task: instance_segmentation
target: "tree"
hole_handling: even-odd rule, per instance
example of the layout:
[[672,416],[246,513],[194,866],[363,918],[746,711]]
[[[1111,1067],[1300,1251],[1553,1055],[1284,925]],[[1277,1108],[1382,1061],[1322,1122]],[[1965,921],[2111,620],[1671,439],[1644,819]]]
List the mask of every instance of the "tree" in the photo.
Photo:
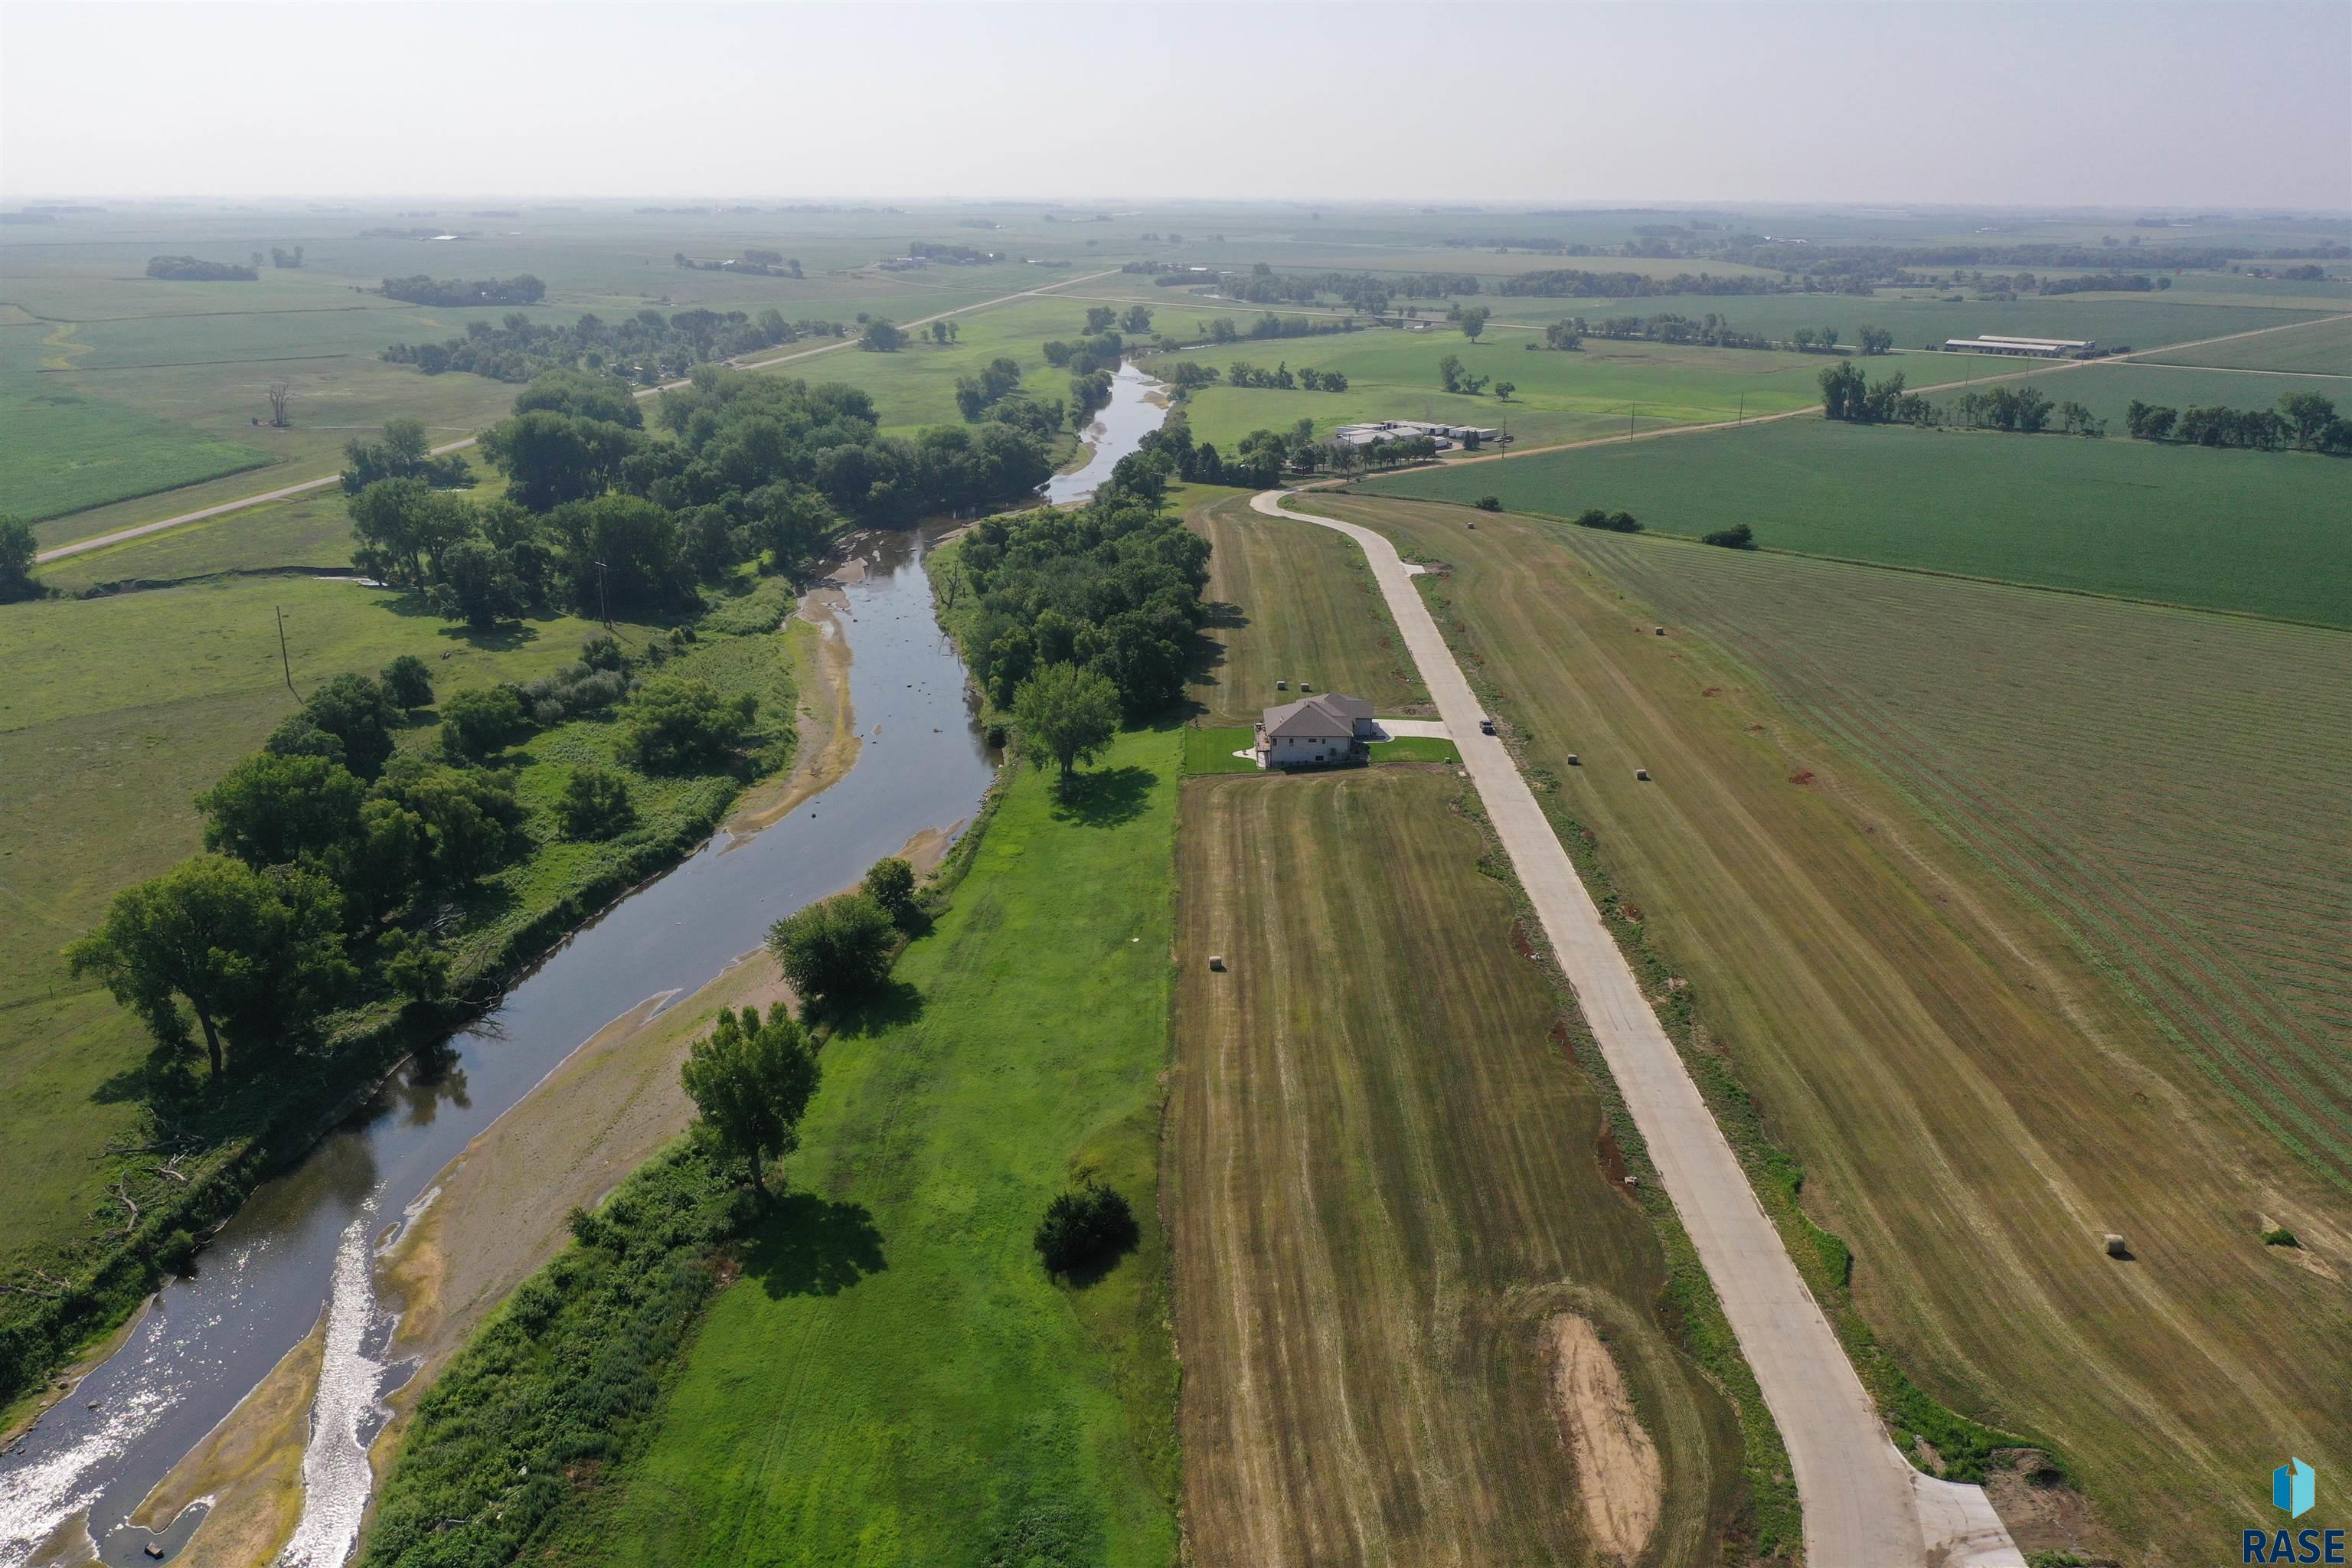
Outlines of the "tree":
[[1086,333],[1089,336],[1097,335],[1112,329],[1116,321],[1118,313],[1115,308],[1107,306],[1088,307],[1086,315]]
[[366,786],[342,765],[319,756],[280,756],[263,752],[245,758],[194,801],[206,820],[203,837],[206,849],[227,854],[255,868],[290,864],[332,868],[343,850],[359,837]]
[[488,427],[479,439],[484,458],[509,477],[509,497],[532,511],[547,511],[569,502],[599,496],[619,480],[624,465],[646,445],[643,434],[620,424],[541,408],[529,409]]
[[635,816],[626,779],[608,770],[584,764],[573,770],[558,809],[567,836],[574,839],[597,840],[611,838],[635,823]]
[[724,768],[750,730],[759,702],[749,693],[727,700],[708,681],[674,676],[646,684],[625,709],[621,750],[625,758],[646,772],[685,772]]
[[1134,334],[1141,334],[1150,331],[1153,312],[1150,308],[1139,304],[1129,308],[1121,319],[1120,327],[1124,331]]
[[1553,350],[1574,351],[1581,350],[1582,322],[1579,320],[1556,321],[1548,325],[1545,330],[1546,344]]
[[1863,411],[1863,401],[1866,395],[1864,374],[1852,361],[1843,361],[1838,364],[1825,369],[1819,374],[1818,380],[1822,392],[1824,416],[1831,419],[1858,418]]
[[1874,326],[1864,326],[1860,331],[1860,342],[1864,356],[1884,355],[1891,350],[1894,336],[1890,330]]
[[31,524],[15,513],[0,513],[0,603],[10,603],[43,597],[46,592],[35,574],[39,545]]
[[864,889],[896,923],[903,927],[911,921],[916,911],[915,892],[916,879],[912,866],[903,858],[893,857],[879,860],[870,868],[864,880]]
[[524,589],[507,555],[483,538],[458,539],[441,552],[438,563],[440,580],[434,584],[430,595],[436,613],[449,620],[461,621],[478,630],[488,630],[501,621],[519,617],[528,606]]
[[[2322,447],[2322,436],[2338,416],[2333,401],[2316,393],[2295,392],[2284,395],[2279,401],[2279,410],[2293,428],[2296,445],[2305,451]],[[0,589],[0,596],[5,596],[5,589]]]
[[285,428],[290,426],[290,411],[293,391],[290,382],[279,378],[268,384],[265,394],[270,411],[269,424],[274,427]]
[[393,660],[381,673],[380,685],[388,701],[403,710],[412,710],[430,706],[435,699],[428,668],[418,656],[404,654]]
[[530,722],[521,694],[512,686],[501,685],[455,692],[442,704],[444,748],[461,758],[477,759],[500,752],[529,732]]
[[680,1070],[683,1086],[698,1106],[703,1124],[726,1150],[745,1159],[751,1184],[763,1205],[772,1202],[764,1178],[765,1165],[798,1148],[797,1129],[821,1077],[820,1062],[805,1031],[777,1004],[763,1023],[755,1005],[739,1015],[722,1006],[712,1034],[695,1043]]
[[182,1003],[200,1025],[213,1077],[226,1070],[226,1044],[244,1053],[307,1027],[356,977],[343,950],[341,899],[327,879],[305,871],[260,871],[223,856],[198,856],[162,876],[117,893],[101,925],[66,950],[74,973],[95,973],[119,1003],[134,1010],[163,1045],[184,1048],[188,1042]]
[[887,980],[898,932],[888,913],[873,896],[860,889],[814,903],[773,924],[767,943],[796,993],[806,1000],[838,1007],[877,993]]
[[1756,548],[1750,525],[1743,522],[1728,528],[1709,532],[1703,536],[1702,543],[1738,550],[1752,550]]
[[1510,400],[1511,395],[1517,390],[1515,383],[1507,380],[1496,383],[1495,394],[1499,401],[1507,402]]
[[524,811],[514,791],[512,775],[472,766],[450,766],[415,757],[403,759],[377,787],[377,796],[413,816],[422,837],[414,861],[434,885],[446,889],[462,888],[502,865],[523,843]]
[[345,507],[362,547],[352,555],[354,565],[373,578],[398,585],[422,587],[438,579],[441,552],[475,531],[476,517],[473,508],[459,497],[434,491],[425,479],[414,476],[398,476],[372,481],[348,501]]
[[1105,1266],[1135,1247],[1140,1239],[1140,1229],[1126,1197],[1090,1177],[1077,1189],[1059,1194],[1050,1202],[1032,1240],[1048,1272],[1058,1277],[1083,1273]]
[[347,672],[333,678],[307,699],[299,715],[310,726],[340,742],[341,763],[362,780],[378,777],[397,746],[392,730],[402,719],[375,681],[363,675]]
[[1450,394],[1458,392],[1461,388],[1463,376],[1463,365],[1458,356],[1449,353],[1439,361],[1437,370],[1443,389]]
[[865,323],[857,347],[866,352],[898,352],[908,341],[908,334],[886,318],[875,317]]
[[1503,509],[1499,498],[1492,495],[1479,497],[1474,504],[1476,510],[1488,512],[1500,512]]
[[1115,736],[1119,712],[1118,689],[1106,677],[1073,664],[1055,664],[1033,675],[1017,689],[1013,706],[1015,724],[1031,760],[1040,766],[1050,760],[1058,765],[1064,786],[1073,778],[1076,763],[1092,760]]
[[1458,324],[1465,338],[1474,342],[1481,336],[1491,315],[1490,310],[1483,306],[1463,307],[1458,313]]

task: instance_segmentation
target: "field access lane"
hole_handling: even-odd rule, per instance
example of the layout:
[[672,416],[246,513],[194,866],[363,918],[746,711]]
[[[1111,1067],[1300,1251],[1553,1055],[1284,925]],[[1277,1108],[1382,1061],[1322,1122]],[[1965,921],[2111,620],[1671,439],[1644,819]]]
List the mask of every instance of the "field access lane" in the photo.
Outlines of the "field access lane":
[[1386,537],[1359,525],[1286,510],[1287,491],[1265,491],[1253,499],[1256,511],[1335,529],[1363,548],[1403,639],[1456,746],[1717,1291],[1787,1446],[1802,1508],[1806,1562],[1813,1568],[2023,1568],[2023,1561],[1979,1489],[1922,1480],[1891,1445],[1874,1407],[1633,976],[1549,824],[1500,740],[1479,732],[1480,707],[1399,554]]
[[[37,563],[47,563],[218,516],[320,490],[341,482],[340,473],[304,481],[162,520],[64,544],[37,553]],[[1107,270],[956,307],[903,324],[910,331],[931,322],[1055,291],[1110,275]],[[855,347],[857,339],[845,338],[823,345],[762,360],[735,362],[734,368],[759,371]],[[442,456],[477,446],[479,437],[470,437],[431,448],[433,456]],[[632,396],[641,400],[689,384],[682,379],[635,391]]]

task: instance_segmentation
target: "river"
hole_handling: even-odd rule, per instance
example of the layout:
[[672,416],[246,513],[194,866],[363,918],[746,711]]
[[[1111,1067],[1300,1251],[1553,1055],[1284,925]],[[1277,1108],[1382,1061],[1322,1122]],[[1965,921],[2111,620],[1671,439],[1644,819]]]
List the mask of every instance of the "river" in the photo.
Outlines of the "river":
[[1143,436],[1163,425],[1169,411],[1165,385],[1124,361],[1113,378],[1111,401],[1100,412],[1086,434],[1090,454],[1083,468],[1051,478],[1042,489],[1049,503],[1073,505],[1087,500],[1101,484],[1108,481],[1118,461],[1135,451]]
[[150,1540],[174,1556],[201,1520],[194,1509],[156,1538],[125,1522],[142,1499],[326,1314],[326,1360],[311,1410],[303,1521],[281,1563],[331,1568],[350,1555],[369,1495],[366,1448],[385,1419],[382,1399],[411,1369],[381,1361],[394,1323],[375,1301],[373,1262],[441,1168],[608,1022],[652,996],[690,994],[761,941],[772,921],[856,881],[870,865],[929,829],[959,829],[971,819],[994,772],[967,699],[964,668],[935,621],[919,534],[881,534],[860,542],[864,577],[845,586],[852,702],[864,739],[852,772],[771,826],[748,837],[721,833],[683,865],[629,896],[571,938],[428,1064],[410,1064],[293,1170],[260,1187],[204,1253],[196,1277],[164,1287],[119,1349],[0,1458],[0,1568],[16,1568],[79,1512],[109,1563],[138,1563]]

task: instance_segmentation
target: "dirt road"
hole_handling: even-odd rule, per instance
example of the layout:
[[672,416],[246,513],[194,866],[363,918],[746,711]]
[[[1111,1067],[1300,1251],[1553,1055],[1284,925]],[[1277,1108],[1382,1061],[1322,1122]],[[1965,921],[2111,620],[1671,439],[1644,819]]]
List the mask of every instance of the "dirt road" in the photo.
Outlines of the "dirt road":
[[[341,483],[337,473],[141,525],[75,542],[37,553],[37,562],[47,563],[227,513],[311,493]],[[1107,270],[954,308],[902,324],[909,331],[938,321],[1065,289],[1111,274]],[[761,370],[855,347],[857,339],[845,338],[813,348],[762,360],[737,362],[735,369]],[[436,457],[477,446],[479,437],[468,437],[431,448]],[[636,391],[632,395],[640,400],[688,384],[679,380]]]
[[1286,491],[1266,491],[1253,499],[1255,510],[1339,531],[1361,545],[1439,713],[1447,722],[1466,767],[1719,1297],[1789,1450],[1802,1508],[1806,1561],[1814,1568],[2025,1568],[1981,1489],[1920,1478],[1893,1447],[1871,1400],[1748,1185],[1744,1173],[1502,741],[1479,731],[1480,708],[1395,546],[1370,528],[1286,510]]

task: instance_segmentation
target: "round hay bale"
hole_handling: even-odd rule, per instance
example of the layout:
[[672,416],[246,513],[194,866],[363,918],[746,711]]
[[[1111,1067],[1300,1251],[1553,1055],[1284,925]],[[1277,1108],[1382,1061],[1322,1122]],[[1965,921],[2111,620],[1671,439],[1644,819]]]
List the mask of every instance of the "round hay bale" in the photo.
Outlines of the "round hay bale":
[[2119,1234],[2108,1233],[2103,1237],[2104,1250],[2107,1256],[2119,1258],[2127,1258],[2131,1257],[2125,1237]]
[[1208,968],[1213,972],[1223,972],[1226,971],[1227,966],[1223,956],[1220,954],[1212,954],[1208,960]]
[[1649,772],[1644,768],[1637,767],[1634,771],[1634,776],[1638,782],[1649,782],[1651,778]]

